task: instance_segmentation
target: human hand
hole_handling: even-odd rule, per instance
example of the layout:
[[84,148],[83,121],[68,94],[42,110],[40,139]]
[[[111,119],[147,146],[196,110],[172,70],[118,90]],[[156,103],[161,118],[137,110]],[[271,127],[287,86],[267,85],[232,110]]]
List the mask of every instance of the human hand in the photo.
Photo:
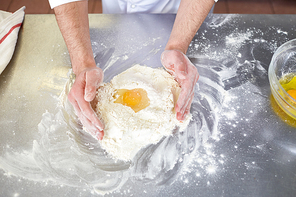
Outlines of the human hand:
[[179,84],[181,88],[181,90],[175,109],[177,115],[177,119],[181,121],[182,120],[184,120],[186,116],[189,112],[194,95],[194,87],[199,77],[199,76],[198,72],[196,68],[190,61],[187,56],[180,51],[178,50],[166,50],[162,53],[161,58],[161,62],[162,64],[166,69],[175,79]]
[[103,139],[104,131],[103,133],[104,126],[97,116],[91,106],[90,102],[94,99],[96,95],[96,91],[103,79],[103,73],[100,68],[94,67],[96,68],[88,68],[84,70],[77,75],[74,83],[68,95],[68,99],[72,104],[81,122],[85,128],[87,132],[88,132],[94,137],[99,140]]

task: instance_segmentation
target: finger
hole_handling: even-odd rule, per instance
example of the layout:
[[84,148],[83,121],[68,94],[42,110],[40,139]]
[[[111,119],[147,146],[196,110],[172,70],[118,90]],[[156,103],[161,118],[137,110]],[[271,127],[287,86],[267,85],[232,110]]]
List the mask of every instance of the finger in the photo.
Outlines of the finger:
[[92,124],[92,122],[87,119],[81,112],[79,115],[79,119],[80,119],[82,123],[85,128],[86,131],[94,137],[99,140],[102,140],[104,134],[103,130],[100,130]]
[[181,112],[181,110],[184,106],[185,104],[186,106],[187,101],[190,97],[193,91],[193,86],[195,85],[191,83],[187,80],[186,82],[184,79],[183,83],[180,84],[181,88],[181,90],[178,100],[177,99],[176,110],[177,112]]
[[82,114],[93,124],[100,130],[103,130],[104,127],[100,120],[98,118],[96,114],[92,108],[89,102],[85,101],[83,97],[77,97],[77,102],[81,111]]
[[182,106],[179,106],[180,108],[177,114],[177,119],[179,120],[183,120],[187,114],[186,115],[186,110],[188,110],[188,105],[190,108],[190,102],[191,104],[194,93],[192,92],[189,93],[191,94],[187,94],[186,99],[185,97],[183,104],[182,102]]
[[68,96],[68,99],[69,101],[72,105],[75,111],[77,116],[81,113],[81,110],[74,96],[72,95],[71,90]]
[[194,94],[192,94],[191,98],[189,100],[189,102],[188,102],[185,110],[182,117],[181,118],[183,121],[189,113],[190,111],[191,106],[194,96]]
[[[84,93],[86,83],[85,81],[86,73],[79,75],[77,79],[75,81],[73,85],[69,94],[69,98],[71,103],[72,103],[76,111],[80,114],[79,117],[80,119],[84,118],[89,120],[87,121],[84,120],[85,125],[88,121],[90,122],[99,130],[103,130],[104,126],[103,125],[96,115],[92,108],[91,107],[90,103],[85,100],[83,95]],[[91,126],[86,126],[89,127]]]
[[176,113],[180,112],[181,109],[185,102],[186,96],[187,95],[185,91],[186,91],[185,89],[181,89],[181,91],[178,98],[175,108]]
[[72,104],[80,121],[85,128],[86,128],[87,132],[94,130],[98,130],[98,128],[97,128],[92,124],[90,122],[83,114],[80,109],[78,103],[77,104],[76,99]]
[[83,126],[87,128],[87,130],[99,130],[99,131],[103,129],[100,129],[95,126],[94,127],[94,123],[93,125],[90,120],[85,116],[84,115],[81,110],[76,100],[73,101],[72,99],[72,102],[70,101],[72,104],[76,113],[79,118],[79,119],[83,125]]
[[189,75],[186,77],[190,76],[190,78],[194,79],[194,83],[196,83],[199,78],[199,74],[197,68],[195,66],[184,53],[183,56],[184,60],[186,63],[185,62],[186,66],[186,69],[188,69],[184,72]]
[[175,67],[176,77],[179,79],[186,79],[186,78],[188,74],[188,64],[186,55],[182,54],[184,53],[179,52],[178,56],[177,55],[176,58],[178,57],[179,58],[176,61]]
[[190,72],[192,73],[191,76],[193,76],[192,79],[192,83],[195,85],[197,82],[199,78],[199,73],[196,67],[191,63],[189,64],[191,64],[190,68],[191,66]]
[[196,68],[194,66],[192,71],[190,71],[192,74],[192,76],[188,78],[189,79],[183,81],[183,83],[181,83],[181,87],[182,89],[179,98],[177,102],[176,109],[176,111],[181,112],[179,113],[184,114],[184,112],[188,104],[188,102],[190,102],[189,98],[192,98],[194,94],[194,87],[199,77],[199,75]]
[[85,78],[86,83],[85,88],[84,99],[89,102],[93,100],[95,97],[96,93],[96,89],[98,88],[102,81],[103,77],[103,71],[102,73],[100,69],[93,69],[91,70],[86,72],[85,75],[86,75]]
[[102,130],[103,131],[96,132],[95,137],[96,139],[101,140],[102,140],[104,135],[104,131]]

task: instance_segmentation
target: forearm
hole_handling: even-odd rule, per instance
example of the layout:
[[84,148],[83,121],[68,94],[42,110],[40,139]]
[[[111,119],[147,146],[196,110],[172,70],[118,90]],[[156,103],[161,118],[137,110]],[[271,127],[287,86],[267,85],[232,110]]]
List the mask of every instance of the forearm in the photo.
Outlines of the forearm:
[[170,50],[175,49],[179,50],[185,54],[186,54],[188,47],[194,36],[206,17],[214,4],[214,0],[181,0],[181,1],[175,21],[173,27],[169,40],[166,46],[165,50]]
[[77,75],[83,70],[87,68],[95,67],[96,65],[94,60],[92,51],[89,31],[88,8],[88,1],[77,1],[79,2],[74,2],[58,6],[54,8],[54,10],[59,27],[64,39],[68,49],[70,55],[73,71]]

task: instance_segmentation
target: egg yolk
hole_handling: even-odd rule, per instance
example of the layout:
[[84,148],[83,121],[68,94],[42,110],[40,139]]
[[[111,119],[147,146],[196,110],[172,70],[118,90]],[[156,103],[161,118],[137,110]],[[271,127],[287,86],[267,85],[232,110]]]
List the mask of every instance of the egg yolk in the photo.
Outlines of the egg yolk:
[[295,119],[294,119],[287,114],[282,109],[277,103],[273,96],[271,94],[270,100],[271,106],[274,111],[283,121],[289,125],[295,127],[296,129],[296,123]]
[[145,90],[140,88],[136,88],[138,89],[127,90],[129,89],[118,89],[113,97],[117,99],[113,102],[115,103],[119,103],[126,106],[131,107],[136,113],[141,110],[144,109],[150,105],[150,101]]
[[132,91],[126,91],[123,95],[123,103],[124,103],[129,106],[134,106],[139,104],[142,98],[142,97],[139,91],[135,90],[130,90]]
[[292,89],[290,90],[287,91],[287,92],[290,96],[296,100],[296,90]]
[[[282,86],[287,92],[290,96],[296,100],[296,88],[295,90],[296,84],[296,73],[292,73],[288,74],[282,77],[279,81]],[[295,103],[296,103],[293,99],[292,101]]]

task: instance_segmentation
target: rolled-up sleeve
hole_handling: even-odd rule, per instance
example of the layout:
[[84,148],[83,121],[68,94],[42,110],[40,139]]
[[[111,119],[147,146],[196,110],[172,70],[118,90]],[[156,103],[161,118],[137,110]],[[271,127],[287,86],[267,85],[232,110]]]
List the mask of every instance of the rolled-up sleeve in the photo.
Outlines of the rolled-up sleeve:
[[53,9],[53,8],[58,6],[61,5],[72,2],[79,1],[83,1],[81,0],[48,0],[51,8]]

